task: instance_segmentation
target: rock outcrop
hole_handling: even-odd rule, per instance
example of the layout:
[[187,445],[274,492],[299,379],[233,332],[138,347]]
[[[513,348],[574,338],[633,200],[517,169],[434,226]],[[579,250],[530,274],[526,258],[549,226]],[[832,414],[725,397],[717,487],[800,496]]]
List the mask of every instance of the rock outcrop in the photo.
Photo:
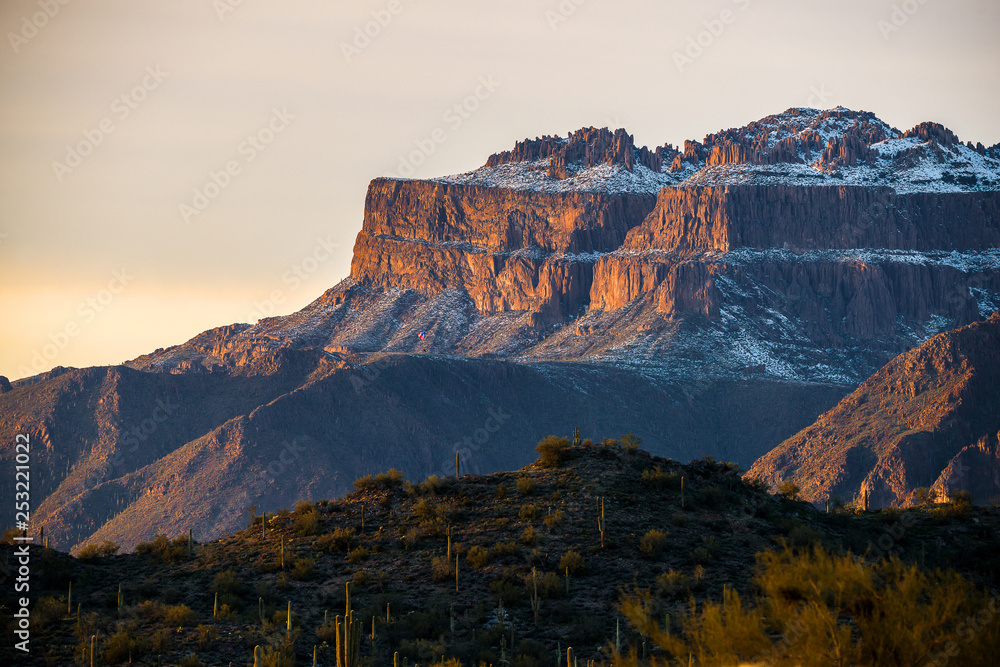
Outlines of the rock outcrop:
[[364,225],[357,238],[351,276],[359,285],[409,289],[431,296],[452,288],[466,291],[482,315],[521,310],[537,314],[539,322],[557,322],[581,310],[589,300],[595,254],[619,248],[629,230],[641,223],[656,203],[649,195],[585,193],[553,194],[426,182],[378,179],[369,186]]
[[986,503],[1000,494],[1000,312],[987,320],[935,336],[919,347],[894,359],[808,428],[789,439],[755,463],[746,475],[774,484],[786,479],[798,484],[805,499],[821,503],[831,496],[855,503],[867,494],[871,506],[907,506],[917,488],[931,488],[938,499],[946,499],[949,493],[963,489],[972,493],[976,501]]

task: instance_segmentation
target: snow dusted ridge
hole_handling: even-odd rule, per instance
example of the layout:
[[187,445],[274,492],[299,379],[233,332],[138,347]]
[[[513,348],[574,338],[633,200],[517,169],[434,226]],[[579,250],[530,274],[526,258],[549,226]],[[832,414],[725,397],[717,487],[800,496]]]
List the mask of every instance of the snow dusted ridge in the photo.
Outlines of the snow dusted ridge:
[[823,170],[817,160],[810,164],[785,163],[772,165],[744,164],[719,165],[702,168],[682,182],[681,186],[719,186],[733,184],[810,186],[827,185],[884,186],[894,188],[898,194],[925,192],[966,192],[1000,190],[1000,161],[982,155],[962,144],[956,144],[950,147],[934,146],[915,137],[891,139],[873,144],[869,147],[879,155],[875,163],[862,163],[833,172]]
[[[638,163],[631,170],[621,164],[601,164],[587,168],[579,161],[566,165],[566,178],[551,176],[552,157],[486,166],[467,173],[436,178],[436,182],[555,193],[584,192],[654,194],[666,186],[782,185],[799,186],[857,185],[891,187],[901,194],[924,192],[967,192],[1000,190],[1000,150],[963,145],[947,128],[927,123],[903,134],[868,112],[856,112],[840,107],[826,111],[796,107],[742,127],[706,136],[704,143],[686,141],[685,152],[665,161],[658,172]],[[554,146],[563,146],[568,139],[548,138]]]
[[537,161],[505,164],[494,167],[484,167],[462,174],[432,179],[436,182],[451,184],[472,185],[517,190],[529,190],[550,193],[585,192],[596,192],[610,194],[645,194],[656,195],[663,187],[677,185],[684,177],[684,173],[655,172],[642,165],[637,165],[631,172],[621,165],[600,165],[589,168],[570,167],[570,177],[563,179],[552,178],[547,175],[550,158]]

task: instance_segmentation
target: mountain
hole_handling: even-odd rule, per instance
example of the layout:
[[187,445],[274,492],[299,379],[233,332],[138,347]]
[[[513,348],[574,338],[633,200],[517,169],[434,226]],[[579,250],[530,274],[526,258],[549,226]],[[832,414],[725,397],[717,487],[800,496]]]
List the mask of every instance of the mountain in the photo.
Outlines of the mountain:
[[[677,147],[638,147],[627,131],[586,128],[566,136],[525,140],[466,174],[423,180],[376,179],[370,183],[350,276],[296,314],[218,328],[114,368],[56,371],[0,385],[0,433],[7,444],[25,432],[44,445],[32,463],[43,482],[33,518],[64,548],[107,537],[125,546],[184,527],[185,516],[199,515],[208,538],[236,529],[248,504],[268,511],[302,498],[337,497],[355,476],[397,466],[415,480],[445,470],[457,451],[481,472],[524,465],[531,457],[524,444],[578,426],[611,433],[635,432],[655,454],[679,458],[709,455],[747,466],[811,422],[889,360],[941,331],[973,322],[1000,308],[1000,149],[960,143],[952,132],[931,123],[900,133],[865,111],[794,109]],[[488,433],[483,425],[497,409],[512,416],[503,428]],[[10,480],[0,481],[0,503],[14,497]],[[160,402],[170,399],[183,419],[166,416]]]
[[806,500],[823,503],[830,495],[858,502],[866,493],[872,506],[905,506],[913,502],[915,489],[930,488],[932,498],[946,498],[955,491],[969,491],[976,502],[986,503],[1000,497],[1000,311],[987,320],[938,335],[890,362],[831,410],[820,416],[817,422],[787,440],[755,463],[746,476],[774,485],[783,480],[795,482]]
[[[959,645],[962,665],[989,665],[1000,641],[1000,626],[979,619],[979,633],[961,625],[983,613],[1000,568],[997,508],[958,505],[900,512],[822,513],[805,503],[774,497],[740,478],[737,468],[705,459],[684,466],[618,442],[572,444],[555,439],[537,461],[519,470],[411,483],[392,473],[359,479],[344,498],[303,503],[266,515],[249,512],[236,533],[217,540],[154,538],[127,555],[101,545],[73,557],[32,544],[30,656],[14,651],[17,601],[13,569],[0,571],[0,663],[23,665],[86,665],[93,649],[95,665],[250,665],[256,646],[267,652],[257,663],[292,665],[337,665],[335,629],[348,608],[363,621],[358,646],[364,665],[427,664],[559,665],[569,647],[581,661],[612,664],[614,646],[688,665],[692,653],[700,664],[774,664],[779,654],[790,664],[813,664],[815,655],[848,654],[853,665],[917,664]],[[724,635],[691,631],[699,612],[726,607]],[[769,611],[742,632],[742,607]],[[15,561],[18,546],[0,542],[0,563]],[[660,628],[667,617],[676,641],[663,643]],[[201,534],[201,519],[191,516],[188,525]],[[766,607],[768,595],[781,606]]]

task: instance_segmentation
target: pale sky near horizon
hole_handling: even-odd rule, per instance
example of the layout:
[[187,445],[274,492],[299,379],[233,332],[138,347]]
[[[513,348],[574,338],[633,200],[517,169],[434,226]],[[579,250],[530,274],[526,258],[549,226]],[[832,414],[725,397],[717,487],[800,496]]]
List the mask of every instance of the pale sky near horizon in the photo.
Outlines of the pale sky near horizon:
[[[15,379],[60,366],[115,364],[188,339],[204,330],[269,314],[293,313],[348,275],[369,180],[400,171],[400,163],[441,128],[444,138],[412,173],[422,178],[468,171],[520,139],[596,126],[624,127],[649,147],[693,139],[797,106],[867,109],[901,130],[930,119],[948,125],[963,140],[1000,143],[1000,4],[986,0],[615,0],[492,1],[370,0],[351,2],[236,0],[4,0],[0,10],[0,374]],[[452,108],[478,92],[473,111],[457,113]],[[705,45],[681,65],[676,60],[698,39]],[[344,51],[367,26],[376,36]],[[199,202],[195,189],[214,196]]]

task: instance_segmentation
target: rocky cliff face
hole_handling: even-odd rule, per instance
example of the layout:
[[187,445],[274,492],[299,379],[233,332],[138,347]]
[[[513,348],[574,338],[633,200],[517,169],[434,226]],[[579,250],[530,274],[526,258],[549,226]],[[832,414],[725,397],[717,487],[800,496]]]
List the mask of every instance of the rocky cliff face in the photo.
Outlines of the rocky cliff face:
[[893,360],[830,411],[820,416],[816,423],[786,441],[755,463],[747,475],[775,485],[782,479],[797,482],[807,500],[823,503],[830,495],[855,502],[867,492],[872,506],[906,506],[917,488],[930,488],[942,500],[952,491],[969,490],[977,502],[986,503],[1000,494],[1000,462],[997,445],[1000,438],[1000,312],[987,320],[937,336]]
[[521,310],[535,314],[536,323],[560,321],[582,309],[588,301],[593,275],[593,255],[620,247],[628,231],[640,223],[652,209],[656,199],[647,195],[578,192],[554,194],[417,181],[378,180],[372,183],[367,197],[365,223],[356,243],[351,277],[359,284],[387,289],[412,289],[430,297],[450,288],[466,291],[482,315]]

